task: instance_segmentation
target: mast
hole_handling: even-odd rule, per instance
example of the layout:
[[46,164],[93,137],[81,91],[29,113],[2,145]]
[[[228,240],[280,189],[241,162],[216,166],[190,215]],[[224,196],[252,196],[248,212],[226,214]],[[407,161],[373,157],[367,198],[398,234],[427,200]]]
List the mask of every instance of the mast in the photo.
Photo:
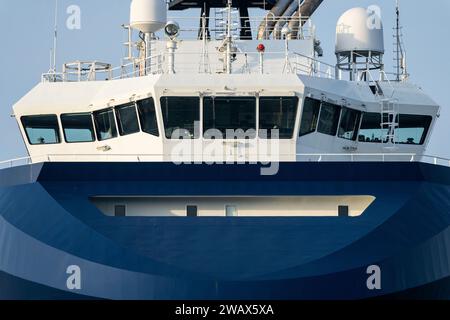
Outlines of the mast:
[[53,41],[52,58],[52,62],[50,70],[54,73],[56,73],[57,56],[57,52],[58,28],[58,0],[55,0],[55,9],[54,28],[54,37]]
[[395,56],[396,63],[395,67],[396,79],[398,82],[405,81],[408,77],[406,62],[406,54],[404,50],[402,40],[403,42],[402,35],[402,28],[400,20],[400,9],[399,0],[396,0],[396,16],[395,37],[396,41],[395,45],[396,47],[395,52]]
[[231,75],[232,71],[231,50],[232,42],[232,36],[231,32],[232,22],[232,0],[228,0],[227,9],[227,24],[226,45],[226,73]]
[[396,0],[396,58],[397,62],[396,66],[397,70],[396,73],[397,81],[400,81],[401,69],[401,62],[402,58],[400,38],[400,17],[399,2],[400,1]]

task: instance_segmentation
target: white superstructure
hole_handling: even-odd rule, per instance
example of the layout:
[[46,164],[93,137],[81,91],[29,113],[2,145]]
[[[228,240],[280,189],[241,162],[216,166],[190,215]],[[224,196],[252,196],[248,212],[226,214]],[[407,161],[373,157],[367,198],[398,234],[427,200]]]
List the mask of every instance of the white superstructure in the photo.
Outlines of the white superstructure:
[[[394,82],[384,70],[382,57],[384,53],[383,29],[371,29],[364,21],[369,15],[363,8],[351,9],[342,16],[337,24],[336,52],[338,59],[337,66],[324,64],[317,59],[321,52],[311,19],[298,14],[298,7],[286,5],[285,11],[291,12],[291,16],[273,17],[277,23],[266,23],[262,40],[247,37],[267,22],[267,18],[237,16],[230,6],[212,18],[203,13],[200,23],[167,15],[163,1],[133,0],[131,8],[131,25],[126,27],[129,37],[127,44],[129,53],[122,66],[115,68],[106,63],[79,61],[63,65],[63,73],[44,74],[41,82],[14,106],[14,112],[31,158],[36,161],[50,157],[59,161],[203,161],[318,161],[316,154],[333,154],[333,160],[347,160],[349,155],[364,160],[373,160],[373,154],[390,154],[393,158],[423,154],[439,111],[439,106],[418,87],[406,81]],[[322,1],[305,1],[301,10],[315,2],[316,7]],[[145,35],[138,38],[133,29],[140,31]],[[172,22],[164,28],[167,21]]]

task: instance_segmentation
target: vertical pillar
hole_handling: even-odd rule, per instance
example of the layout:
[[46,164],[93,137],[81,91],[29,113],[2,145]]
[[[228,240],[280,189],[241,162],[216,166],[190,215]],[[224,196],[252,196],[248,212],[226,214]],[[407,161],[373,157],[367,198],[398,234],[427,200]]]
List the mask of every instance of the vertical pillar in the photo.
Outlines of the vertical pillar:
[[249,13],[247,4],[245,2],[247,1],[240,0],[239,3],[240,24],[240,39],[243,40],[250,40],[252,39],[252,35],[251,24],[249,20]]
[[204,14],[206,18],[206,35],[207,39],[210,39],[210,32],[209,28],[210,14],[211,8],[208,2],[206,1],[204,1],[203,6],[201,10],[200,19],[200,25],[198,35],[198,39],[201,40],[203,39],[203,36],[202,27],[203,29],[202,20]]
[[147,75],[151,74],[152,70],[152,63],[151,59],[152,55],[152,48],[151,43],[152,45],[152,40],[153,34],[149,33],[145,33],[145,46],[146,44],[145,51],[145,60],[144,64],[145,66],[145,70],[144,74]]

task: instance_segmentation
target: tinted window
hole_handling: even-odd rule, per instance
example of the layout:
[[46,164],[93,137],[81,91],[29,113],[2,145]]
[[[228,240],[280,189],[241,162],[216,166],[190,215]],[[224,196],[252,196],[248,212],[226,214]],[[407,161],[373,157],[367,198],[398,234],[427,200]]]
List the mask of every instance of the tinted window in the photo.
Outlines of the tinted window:
[[341,108],[340,106],[334,105],[329,103],[323,102],[321,108],[320,117],[318,127],[318,132],[329,135],[335,136],[337,131]]
[[265,138],[271,138],[271,130],[274,129],[279,130],[279,139],[292,139],[294,131],[297,111],[298,99],[297,97],[262,97],[259,101],[260,106],[259,115],[259,128],[268,131],[262,135],[260,132],[260,137]]
[[65,114],[61,115],[61,120],[64,134],[66,142],[70,143],[85,142],[91,142],[95,141],[95,136],[93,126],[92,118],[90,113],[85,113],[81,114]]
[[420,145],[424,143],[432,121],[432,116],[412,115],[407,115],[401,114],[399,117],[399,128],[396,132],[397,138],[397,142],[403,144],[407,144]]
[[94,113],[94,117],[96,128],[97,136],[99,141],[107,140],[113,138],[117,137],[117,130],[115,122],[114,113],[112,109],[108,109],[100,111]]
[[37,116],[24,116],[20,119],[25,130],[29,143],[33,145],[46,144],[53,144],[60,143],[59,128],[57,117],[56,115],[41,115]]
[[362,112],[346,108],[342,108],[342,114],[338,133],[338,137],[350,140],[356,140],[360,123],[361,117],[361,113]]
[[248,134],[246,138],[256,138],[256,98],[252,97],[206,97],[204,100],[203,110],[204,124],[204,129],[205,137],[208,138],[208,131],[213,132],[213,131],[220,132],[223,138],[226,138],[227,130],[246,132]]
[[200,132],[194,132],[196,122],[198,123],[200,119],[200,101],[198,97],[162,97],[160,101],[165,129],[166,138],[171,139],[173,135],[173,139],[184,138],[199,138]]
[[381,129],[381,113],[364,113],[358,137],[359,142],[376,143],[381,143],[383,138],[387,136],[388,130],[386,129]]
[[136,107],[134,103],[115,107],[117,120],[119,128],[119,132],[121,136],[132,134],[140,131],[139,126],[136,110]]
[[142,131],[155,136],[159,136],[154,102],[153,98],[143,100],[139,101],[138,100],[137,104]]
[[316,131],[317,125],[320,109],[321,101],[309,98],[306,98],[304,103],[301,123],[300,130],[300,137]]

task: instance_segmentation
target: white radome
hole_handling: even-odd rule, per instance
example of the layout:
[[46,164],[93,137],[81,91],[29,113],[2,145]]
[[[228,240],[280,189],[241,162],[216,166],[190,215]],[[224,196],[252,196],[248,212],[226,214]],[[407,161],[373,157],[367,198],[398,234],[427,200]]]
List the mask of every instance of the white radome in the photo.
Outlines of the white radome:
[[167,8],[165,0],[132,0],[131,4],[130,15],[130,23],[131,27],[144,33],[152,33],[156,32],[164,27],[167,21]]
[[381,19],[377,13],[371,12],[367,9],[363,8],[354,8],[345,12],[338,20],[336,31],[336,53],[345,54],[353,51],[364,52],[384,53],[384,36],[383,25]]

